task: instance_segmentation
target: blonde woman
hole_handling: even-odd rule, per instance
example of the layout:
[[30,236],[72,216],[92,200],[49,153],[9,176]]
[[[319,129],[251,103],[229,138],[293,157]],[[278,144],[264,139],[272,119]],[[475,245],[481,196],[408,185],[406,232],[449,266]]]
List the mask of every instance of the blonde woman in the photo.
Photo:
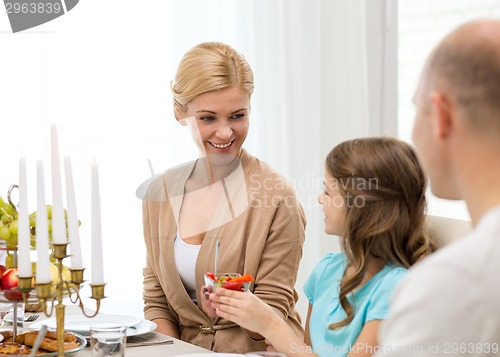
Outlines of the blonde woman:
[[324,210],[325,233],[341,236],[342,253],[329,253],[316,265],[305,285],[304,290],[310,302],[306,325],[305,340],[289,329],[283,319],[266,306],[256,295],[231,291],[219,288],[209,296],[215,315],[235,322],[253,331],[259,331],[275,349],[288,355],[353,356],[371,356],[378,348],[377,334],[380,323],[386,317],[392,292],[409,267],[426,256],[434,250],[434,246],[425,235],[423,229],[424,222],[426,181],[414,151],[408,144],[392,138],[368,138],[346,141],[336,146],[327,157],[324,182],[324,191],[318,199]]
[[251,274],[255,280],[251,291],[284,320],[289,328],[300,337],[303,333],[300,319],[295,307],[297,296],[294,288],[304,240],[305,218],[294,192],[284,178],[264,163],[243,149],[250,122],[250,99],[254,88],[252,71],[244,57],[228,45],[221,43],[202,43],[189,50],[181,60],[172,86],[175,119],[189,129],[200,152],[200,158],[150,179],[140,187],[138,194],[143,200],[143,217],[145,241],[147,249],[147,262],[144,272],[144,285],[145,317],[158,325],[157,331],[218,352],[235,352],[240,353],[265,349],[266,345],[260,334],[246,330],[226,319],[208,316],[201,307],[200,291],[205,273],[214,271],[230,273]]

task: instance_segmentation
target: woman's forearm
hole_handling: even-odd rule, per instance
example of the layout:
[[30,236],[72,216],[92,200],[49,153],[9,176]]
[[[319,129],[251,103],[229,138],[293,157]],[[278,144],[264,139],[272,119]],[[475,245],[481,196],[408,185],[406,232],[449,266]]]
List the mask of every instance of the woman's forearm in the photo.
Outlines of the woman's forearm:
[[179,339],[180,337],[178,325],[169,320],[161,318],[151,320],[158,325],[155,331],[159,332],[166,335]]

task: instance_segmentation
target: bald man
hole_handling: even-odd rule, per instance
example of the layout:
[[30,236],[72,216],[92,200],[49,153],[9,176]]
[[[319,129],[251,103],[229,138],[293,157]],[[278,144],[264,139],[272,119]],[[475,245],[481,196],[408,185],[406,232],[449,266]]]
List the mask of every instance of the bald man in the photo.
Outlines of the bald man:
[[464,24],[444,38],[432,52],[426,64],[414,99],[416,110],[413,138],[423,166],[430,178],[432,192],[440,198],[465,200],[474,226],[473,233],[438,251],[412,269],[395,294],[388,319],[382,326],[380,337],[380,356],[500,356],[500,20],[482,20]]

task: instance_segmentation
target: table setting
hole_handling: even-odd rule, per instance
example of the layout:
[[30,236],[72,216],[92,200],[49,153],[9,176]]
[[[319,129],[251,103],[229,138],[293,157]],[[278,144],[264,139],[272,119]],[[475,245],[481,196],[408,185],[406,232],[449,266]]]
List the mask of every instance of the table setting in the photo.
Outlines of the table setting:
[[[0,355],[7,354],[11,356],[26,355],[67,357],[77,355],[82,357],[127,356],[173,356],[191,353],[213,353],[207,350],[156,332],[157,325],[152,321],[133,316],[101,313],[101,300],[106,298],[104,281],[98,168],[95,159],[91,166],[91,281],[85,280],[79,231],[80,222],[77,215],[70,157],[64,157],[67,208],[63,208],[59,153],[56,125],[51,125],[51,164],[52,204],[48,205],[45,199],[45,178],[43,161],[38,159],[36,167],[37,210],[29,214],[28,207],[26,157],[19,158],[19,182],[9,188],[6,201],[0,196],[0,296]],[[91,291],[90,300],[84,300],[82,294],[83,286],[89,286]],[[19,198],[17,206],[12,199],[12,194],[17,189]]]
[[[65,331],[73,333],[77,336],[82,344],[81,349],[65,351],[65,356],[69,356],[88,357],[93,356],[90,346],[90,329],[92,325],[115,324],[126,326],[126,349],[125,356],[175,356],[189,354],[200,354],[200,356],[215,353],[202,348],[154,331],[157,325],[153,322],[145,319],[132,316],[100,313],[93,318],[88,318],[82,314],[78,306],[70,305],[66,308],[65,325]],[[47,317],[42,314],[35,312],[25,312],[23,322],[19,324],[20,332],[39,331],[44,325],[50,330],[54,330],[56,319]],[[3,328],[7,328],[13,321],[10,317],[6,317]],[[43,357],[57,356],[57,352],[38,355]],[[30,321],[30,316],[38,316],[34,321]]]

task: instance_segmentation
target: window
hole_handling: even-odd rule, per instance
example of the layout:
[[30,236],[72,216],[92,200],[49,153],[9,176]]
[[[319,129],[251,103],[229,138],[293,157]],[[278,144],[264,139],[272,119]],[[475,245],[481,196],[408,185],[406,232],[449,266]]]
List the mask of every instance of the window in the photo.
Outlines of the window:
[[[447,33],[460,24],[469,20],[484,17],[500,16],[500,0],[494,0],[400,0],[398,4],[398,88],[398,135],[401,139],[411,142],[411,134],[414,117],[414,108],[412,100],[423,65],[430,51]],[[428,209],[430,214],[465,219],[470,219],[464,203],[439,199],[428,193]]]

